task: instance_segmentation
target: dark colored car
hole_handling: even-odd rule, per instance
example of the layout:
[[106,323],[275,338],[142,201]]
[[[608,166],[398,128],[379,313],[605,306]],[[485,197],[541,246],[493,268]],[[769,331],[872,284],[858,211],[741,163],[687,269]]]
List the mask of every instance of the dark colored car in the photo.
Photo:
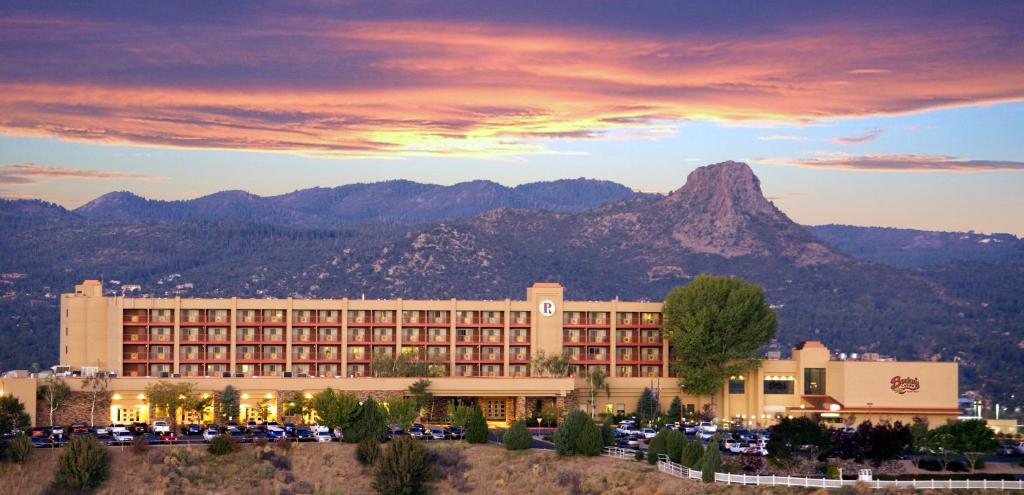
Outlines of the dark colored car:
[[164,432],[160,434],[161,441],[164,443],[172,444],[177,442],[177,437],[174,432],[168,431],[169,432]]
[[89,434],[90,432],[88,425],[81,423],[77,423],[70,426],[70,434]]
[[295,436],[296,425],[293,423],[287,422],[289,423],[284,423],[283,428],[287,435],[290,436]]
[[400,429],[396,429],[389,431],[389,436],[390,438],[394,438],[400,436],[406,436],[410,434],[404,430],[399,428]]
[[250,440],[246,437],[245,433],[238,429],[234,429],[229,431],[229,436],[234,440],[239,443],[248,442]]
[[145,423],[137,422],[130,425],[129,430],[135,435],[143,435],[150,432],[149,426]]
[[457,427],[451,427],[446,429],[446,436],[451,439],[455,440],[464,439],[464,432],[461,428]]
[[31,436],[30,438],[32,443],[34,447],[39,448],[49,448],[53,446],[48,436]]
[[161,436],[156,434],[147,432],[142,435],[143,441],[149,444],[159,444],[164,442]]
[[247,431],[254,431],[260,429],[260,428],[259,424],[255,421],[251,420],[247,422],[245,427]]
[[297,427],[294,431],[294,435],[297,440],[301,442],[306,441],[312,441],[312,434],[309,428],[303,427]]
[[52,435],[50,440],[53,447],[58,447],[62,446],[67,443],[69,439],[67,435],[59,434],[55,434],[57,435]]
[[184,428],[185,435],[193,435],[197,436],[202,434],[202,426],[193,423]]
[[268,439],[268,434],[264,431],[260,429],[256,429],[250,432],[250,437],[252,441],[256,441],[261,439],[265,440]]
[[102,434],[96,436],[97,440],[104,444],[109,446],[117,444],[113,436],[109,434]]

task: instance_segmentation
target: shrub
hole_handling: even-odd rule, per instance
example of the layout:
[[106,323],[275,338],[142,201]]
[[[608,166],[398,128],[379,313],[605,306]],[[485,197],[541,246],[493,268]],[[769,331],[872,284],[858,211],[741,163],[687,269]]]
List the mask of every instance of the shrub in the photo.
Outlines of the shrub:
[[601,429],[602,438],[603,442],[603,446],[612,446],[615,441],[615,437],[613,424],[611,420],[612,416],[608,414],[602,424]]
[[686,444],[686,440],[683,434],[677,430],[670,430],[666,435],[666,452],[672,462],[681,463],[682,457],[682,452]]
[[208,452],[213,455],[218,456],[225,455],[235,451],[237,448],[235,441],[228,435],[219,435],[212,439],[208,447]]
[[642,461],[645,459],[643,450],[637,449],[635,455],[635,460],[638,461]]
[[97,487],[109,476],[109,455],[107,447],[91,436],[78,436],[72,438],[66,445],[59,457],[53,483],[58,488],[73,492],[87,491]]
[[275,440],[275,445],[283,454],[287,454],[291,450],[292,446],[292,442],[288,439],[284,437],[281,437]]
[[559,486],[565,488],[567,493],[574,495],[581,495],[583,492],[581,478],[578,472],[574,471],[560,471],[556,477],[556,481]]
[[526,425],[525,421],[515,421],[510,428],[506,432],[504,436],[504,441],[505,447],[509,450],[521,450],[530,449],[532,442],[532,437]]
[[695,470],[703,453],[703,448],[698,440],[694,439],[685,443],[680,463],[684,466]]
[[11,461],[20,464],[25,463],[30,457],[33,451],[33,445],[27,435],[22,434],[14,437],[10,442],[8,455]]
[[438,479],[447,479],[449,483],[457,492],[468,492],[472,490],[472,486],[468,483],[465,473],[469,467],[465,460],[465,455],[462,448],[452,447],[439,448],[431,450],[429,454],[429,463],[433,466]]
[[143,435],[134,437],[132,445],[132,451],[137,455],[145,455],[148,451],[150,446]]
[[721,455],[718,446],[716,442],[709,442],[705,450],[701,461],[702,481],[709,483],[713,482],[715,473],[719,468],[721,464]]
[[363,439],[357,446],[355,455],[358,462],[364,466],[373,464],[381,457],[381,450],[379,444],[373,439]]
[[427,449],[418,441],[408,436],[401,436],[391,442],[385,450],[377,464],[373,486],[378,493],[384,495],[402,495],[428,493],[428,488],[425,484],[430,480],[432,472],[429,462]]
[[603,443],[600,430],[588,414],[580,410],[575,410],[564,419],[554,434],[554,440],[556,453],[561,456],[584,455],[590,456],[599,454]]
[[836,480],[840,478],[840,474],[839,467],[835,464],[828,464],[825,469],[825,475],[826,479]]
[[666,453],[666,439],[667,433],[666,429],[658,432],[654,438],[648,443],[648,463],[652,465],[656,464],[658,460],[658,455]]
[[477,406],[472,406],[472,411],[466,426],[465,435],[466,442],[480,444],[487,443],[488,431],[486,420],[483,415],[482,410]]

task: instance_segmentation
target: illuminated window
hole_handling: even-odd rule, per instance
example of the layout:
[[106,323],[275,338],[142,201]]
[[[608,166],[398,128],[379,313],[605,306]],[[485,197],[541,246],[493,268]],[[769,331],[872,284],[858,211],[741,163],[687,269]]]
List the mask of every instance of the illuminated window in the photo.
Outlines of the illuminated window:
[[826,392],[826,373],[824,368],[805,368],[804,373],[804,379],[805,395],[824,395]]
[[745,394],[745,382],[742,378],[736,377],[731,377],[729,380],[729,394]]

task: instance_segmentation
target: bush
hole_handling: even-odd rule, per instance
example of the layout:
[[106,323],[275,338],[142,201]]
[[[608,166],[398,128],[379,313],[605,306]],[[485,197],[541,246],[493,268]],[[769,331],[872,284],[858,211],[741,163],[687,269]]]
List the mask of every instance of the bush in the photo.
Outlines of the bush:
[[132,451],[137,455],[145,455],[148,451],[150,446],[143,435],[134,437],[132,445]]
[[233,452],[238,448],[233,438],[225,434],[223,435],[219,435],[212,439],[208,446],[208,452],[213,455],[218,456],[225,455]]
[[658,432],[654,438],[648,443],[648,451],[647,455],[649,464],[653,465],[657,463],[659,454],[665,454],[667,448],[666,441],[667,431],[663,430]]
[[373,439],[363,439],[357,446],[355,455],[358,462],[365,466],[374,464],[381,457],[381,450],[379,444]]
[[683,434],[679,431],[675,430],[670,430],[666,435],[666,452],[672,462],[681,463],[682,457],[682,452],[686,444],[686,440]]
[[428,493],[428,488],[426,484],[431,478],[432,470],[429,462],[427,449],[418,441],[408,436],[401,436],[391,442],[385,450],[377,465],[373,487],[381,495],[403,495]]
[[615,436],[613,424],[611,420],[611,416],[609,414],[602,423],[601,430],[602,438],[603,442],[603,446],[612,446],[615,442]]
[[833,480],[840,479],[840,474],[839,467],[835,464],[828,464],[825,469],[825,478]]
[[30,457],[33,451],[33,446],[31,441],[27,435],[21,434],[14,437],[11,441],[9,447],[8,455],[11,461],[20,464],[25,463]]
[[73,492],[87,491],[98,487],[109,475],[109,455],[107,447],[91,436],[78,436],[72,438],[65,446],[59,457],[53,483],[58,488]]
[[344,441],[356,443],[368,438],[373,439],[379,444],[384,442],[387,438],[388,430],[385,419],[377,402],[371,398],[367,398],[359,409],[359,413],[356,419],[348,430],[344,431]]
[[703,448],[698,440],[686,441],[683,450],[680,463],[684,466],[692,469],[696,469],[703,454]]
[[447,479],[449,483],[457,492],[468,492],[472,490],[472,486],[468,482],[465,474],[469,467],[465,460],[465,455],[462,449],[457,447],[450,446],[445,448],[432,449],[429,454],[428,458],[436,473],[436,478],[441,479]]
[[643,450],[637,449],[635,455],[635,460],[638,461],[642,461],[645,459]]
[[292,443],[289,439],[284,437],[281,437],[275,440],[275,445],[283,454],[287,454],[292,449]]
[[554,435],[554,440],[556,453],[561,456],[584,455],[590,456],[599,454],[603,443],[600,430],[588,414],[580,410],[575,410],[564,419]]
[[467,423],[465,433],[466,442],[480,444],[487,443],[488,433],[487,423],[479,406],[473,406],[471,415]]
[[719,468],[721,464],[721,455],[718,446],[716,442],[709,442],[704,452],[701,462],[702,480],[706,483],[714,482],[714,477],[715,473]]
[[556,482],[559,486],[564,488],[566,493],[573,495],[581,495],[584,493],[582,489],[582,481],[578,472],[574,471],[560,471],[556,477]]
[[504,443],[507,450],[521,450],[530,449],[532,442],[532,437],[526,425],[525,421],[515,421],[510,428],[506,432],[504,436]]

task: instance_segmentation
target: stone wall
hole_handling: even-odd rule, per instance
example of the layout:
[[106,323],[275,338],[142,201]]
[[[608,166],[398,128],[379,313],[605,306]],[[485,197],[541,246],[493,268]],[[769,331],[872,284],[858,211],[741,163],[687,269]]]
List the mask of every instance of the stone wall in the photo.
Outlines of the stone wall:
[[[70,425],[76,423],[90,424],[90,413],[92,406],[92,398],[90,393],[84,392],[72,392],[69,396],[54,413],[54,424],[59,425]],[[95,423],[100,424],[110,424],[110,400],[109,395],[96,402],[95,411]],[[36,412],[37,424],[43,426],[49,426],[49,410],[45,401],[40,400],[36,402],[37,408]]]

